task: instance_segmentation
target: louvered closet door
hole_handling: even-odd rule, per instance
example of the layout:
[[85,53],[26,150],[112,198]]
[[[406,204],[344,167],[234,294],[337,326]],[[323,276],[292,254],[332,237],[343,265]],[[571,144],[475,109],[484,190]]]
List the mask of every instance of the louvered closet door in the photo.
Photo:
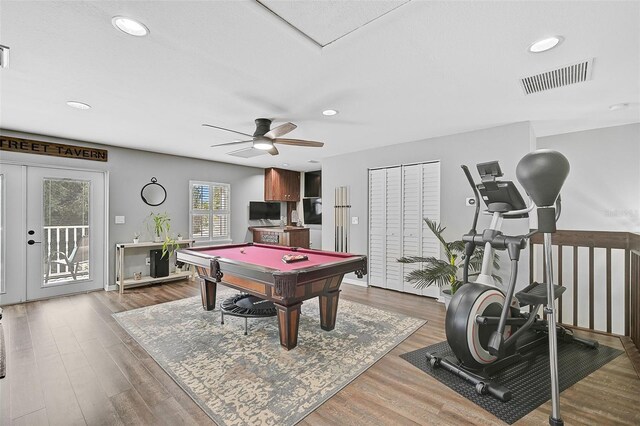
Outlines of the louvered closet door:
[[386,223],[385,219],[386,201],[386,169],[369,170],[369,238],[368,279],[369,285],[380,287],[386,287],[385,278],[385,255]]
[[401,167],[387,168],[386,183],[386,215],[385,219],[386,231],[386,248],[385,253],[386,269],[385,274],[386,288],[402,291],[404,290],[404,282],[402,264],[397,262],[397,258],[402,257],[402,180]]
[[[440,222],[440,162],[422,164],[422,198],[421,202],[422,206],[422,216],[438,222]],[[432,257],[441,258],[441,251],[439,242],[428,227],[424,221],[422,221],[422,257]],[[431,286],[423,290],[422,294],[431,297],[438,297],[440,293],[440,289],[436,286]]]
[[[422,189],[422,165],[418,165],[402,166],[403,185],[402,190],[403,191],[402,202],[403,211],[402,213],[403,221],[402,225],[403,231],[402,235],[403,239],[402,248],[403,251],[402,256],[421,256],[422,209],[421,197]],[[422,290],[415,288],[413,284],[403,280],[403,291],[416,294],[422,294]],[[403,278],[412,271],[420,268],[421,264],[406,264],[402,266]]]

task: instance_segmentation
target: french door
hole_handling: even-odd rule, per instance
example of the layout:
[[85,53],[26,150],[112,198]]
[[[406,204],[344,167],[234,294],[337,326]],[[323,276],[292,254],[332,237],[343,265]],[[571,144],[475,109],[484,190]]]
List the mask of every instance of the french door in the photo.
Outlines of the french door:
[[105,173],[20,165],[0,164],[0,256],[2,260],[0,272],[0,304],[8,304],[104,288],[105,279]]

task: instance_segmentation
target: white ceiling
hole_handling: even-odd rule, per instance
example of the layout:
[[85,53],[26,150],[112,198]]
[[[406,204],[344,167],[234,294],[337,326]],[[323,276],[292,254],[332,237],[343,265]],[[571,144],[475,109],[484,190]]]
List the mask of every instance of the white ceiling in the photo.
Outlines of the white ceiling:
[[[521,121],[531,121],[538,136],[639,122],[640,82],[640,2],[558,2],[410,1],[321,49],[255,1],[1,1],[0,6],[0,43],[11,47],[11,67],[0,70],[0,124],[2,128],[260,167],[289,165],[296,170],[318,169],[318,165],[307,162],[339,154]],[[288,120],[299,126],[286,137],[324,141],[325,148],[278,147],[282,155],[244,159],[225,155],[239,146],[212,148],[208,146],[237,139],[233,134],[200,126],[204,122],[252,134],[256,117],[275,118],[274,126]],[[525,97],[517,79],[594,56],[593,80]],[[152,31],[148,37],[135,38],[114,30],[110,19],[119,14],[143,21]],[[529,43],[555,33],[566,37],[558,48],[542,54],[527,53]],[[362,18],[315,5],[313,9],[321,28],[340,18],[353,23]],[[282,2],[290,19],[309,23],[309,2]],[[65,106],[69,99],[92,104],[92,110],[80,111]],[[627,110],[610,111],[607,106],[623,102],[633,103]],[[334,107],[341,113],[333,117],[322,117],[321,110]],[[361,10],[363,1],[351,10]]]

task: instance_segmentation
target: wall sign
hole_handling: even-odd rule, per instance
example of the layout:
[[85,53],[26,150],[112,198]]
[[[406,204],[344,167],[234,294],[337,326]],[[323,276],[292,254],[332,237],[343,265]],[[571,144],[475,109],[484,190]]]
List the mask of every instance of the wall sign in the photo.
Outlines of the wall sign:
[[81,146],[70,145],[31,140],[4,136],[0,136],[0,150],[61,157],[82,159],[94,161],[108,162],[108,151],[103,149],[99,149]]

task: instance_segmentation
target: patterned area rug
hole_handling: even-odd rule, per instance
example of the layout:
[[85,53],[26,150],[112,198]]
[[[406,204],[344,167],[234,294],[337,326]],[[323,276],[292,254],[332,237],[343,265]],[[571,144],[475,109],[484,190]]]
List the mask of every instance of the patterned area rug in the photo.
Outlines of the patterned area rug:
[[[276,317],[249,320],[249,336],[244,336],[244,319],[225,315],[225,325],[220,325],[220,310],[206,312],[202,309],[199,296],[130,311],[113,314],[116,320],[194,400],[216,423],[223,425],[288,425],[295,424],[349,383],[424,324],[424,320],[408,317],[341,299],[339,303],[336,327],[331,333],[320,329],[318,299],[303,302],[297,347],[289,352],[280,347]],[[218,302],[235,294],[233,290],[226,289],[218,292]]]

